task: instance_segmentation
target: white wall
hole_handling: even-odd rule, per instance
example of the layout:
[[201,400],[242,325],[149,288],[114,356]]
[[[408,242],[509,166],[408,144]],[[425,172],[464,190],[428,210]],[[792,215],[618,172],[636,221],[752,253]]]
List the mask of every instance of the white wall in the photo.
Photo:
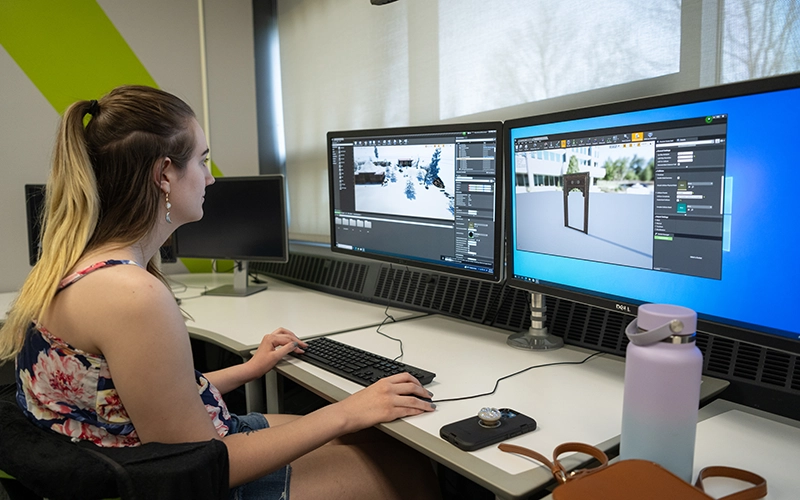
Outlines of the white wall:
[[[0,189],[3,211],[0,226],[0,293],[18,289],[29,272],[25,208],[23,186],[27,183],[44,183],[47,177],[54,136],[59,115],[0,44],[0,171],[3,175]],[[258,174],[253,41],[252,0],[204,0],[206,46],[208,69],[209,131],[212,160],[225,176]],[[133,2],[98,0],[99,5],[159,86],[181,97],[193,107],[201,123],[205,122],[202,75],[200,15],[197,0],[140,0]],[[103,67],[93,67],[90,61],[75,61],[86,67],[87,79],[95,71],[102,71]]]

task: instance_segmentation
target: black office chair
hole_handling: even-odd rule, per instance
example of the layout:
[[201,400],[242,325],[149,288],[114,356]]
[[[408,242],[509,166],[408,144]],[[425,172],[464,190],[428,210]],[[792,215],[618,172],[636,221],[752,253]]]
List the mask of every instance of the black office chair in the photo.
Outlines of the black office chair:
[[124,500],[139,499],[227,499],[229,495],[229,464],[226,445],[218,440],[194,443],[176,444],[148,443],[138,447],[118,448],[103,448],[86,441],[73,442],[68,437],[40,428],[28,420],[16,404],[8,401],[0,401],[0,480],[11,500],[22,499],[79,500],[120,498]]

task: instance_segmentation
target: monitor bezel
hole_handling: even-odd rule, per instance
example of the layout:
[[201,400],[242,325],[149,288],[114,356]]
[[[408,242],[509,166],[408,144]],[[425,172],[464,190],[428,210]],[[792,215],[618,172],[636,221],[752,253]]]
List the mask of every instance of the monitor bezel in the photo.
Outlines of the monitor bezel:
[[[519,128],[650,109],[785,90],[800,88],[800,72],[770,77],[659,95],[512,119],[504,122],[505,191],[506,263],[506,281],[508,286],[588,305],[611,311],[635,316],[642,302],[631,299],[549,282],[532,282],[516,277],[514,271],[514,234],[512,206],[516,180],[513,171],[513,154],[512,131]],[[698,331],[794,353],[800,355],[800,339],[792,339],[766,327],[698,313]]]
[[[438,273],[497,283],[504,280],[505,259],[504,241],[505,235],[504,166],[504,129],[502,121],[481,121],[474,122],[383,128],[329,131],[326,136],[329,203],[330,248],[332,252],[383,262],[406,267],[422,269]],[[459,267],[433,263],[414,259],[369,252],[363,252],[340,247],[336,245],[335,218],[335,189],[333,161],[331,144],[333,139],[344,136],[351,137],[366,137],[380,135],[424,134],[447,133],[466,131],[477,131],[494,129],[497,134],[496,146],[495,203],[495,223],[493,267],[491,274]]]
[[232,254],[226,254],[210,252],[205,253],[199,252],[187,252],[181,249],[180,234],[182,226],[173,232],[173,244],[177,258],[193,258],[219,260],[286,263],[289,259],[288,214],[288,208],[286,204],[286,183],[284,174],[264,174],[253,176],[229,176],[216,178],[214,183],[240,183],[277,180],[280,184],[279,194],[280,198],[283,237],[282,242],[282,255],[273,257],[260,255]]
[[45,188],[46,184],[25,184],[26,224],[29,261],[30,266],[34,266],[38,261],[40,254],[41,227],[44,208]]

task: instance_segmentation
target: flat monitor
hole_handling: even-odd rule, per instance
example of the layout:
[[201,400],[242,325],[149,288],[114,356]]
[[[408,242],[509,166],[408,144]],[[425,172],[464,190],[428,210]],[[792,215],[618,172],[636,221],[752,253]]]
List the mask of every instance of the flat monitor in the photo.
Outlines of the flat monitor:
[[249,261],[288,262],[288,235],[284,177],[280,175],[261,175],[244,177],[222,177],[206,188],[202,220],[181,226],[174,234],[176,253],[178,257],[214,259],[228,259],[236,261],[234,269],[234,284],[205,291],[207,295],[245,296],[266,289],[265,285],[248,284],[248,273]]
[[797,233],[798,199],[796,178],[798,117],[800,106],[800,73],[507,121],[508,263],[509,285],[634,315],[641,303],[677,304],[697,311],[700,331],[800,353],[800,317],[797,313],[800,243]]
[[503,276],[502,187],[502,124],[498,122],[477,123],[329,132],[327,136],[330,198],[331,249],[337,252],[467,277],[498,282]]
[[[29,264],[33,267],[38,261],[41,250],[41,219],[45,201],[45,184],[25,184],[26,220],[28,242]],[[174,248],[171,237],[160,248],[161,263],[173,263],[178,261],[174,253]]]

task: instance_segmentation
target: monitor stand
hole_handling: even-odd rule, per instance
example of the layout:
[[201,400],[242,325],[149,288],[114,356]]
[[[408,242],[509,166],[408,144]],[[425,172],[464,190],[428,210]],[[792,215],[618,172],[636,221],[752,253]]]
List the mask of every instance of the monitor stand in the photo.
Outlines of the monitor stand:
[[248,273],[249,261],[236,261],[234,269],[234,285],[224,285],[204,292],[203,295],[218,296],[229,296],[244,297],[261,291],[267,289],[267,285],[248,285]]
[[562,338],[550,334],[545,324],[546,318],[546,307],[543,294],[536,292],[531,292],[531,326],[528,330],[510,335],[507,340],[507,344],[515,348],[530,350],[552,350],[560,348],[564,345]]

